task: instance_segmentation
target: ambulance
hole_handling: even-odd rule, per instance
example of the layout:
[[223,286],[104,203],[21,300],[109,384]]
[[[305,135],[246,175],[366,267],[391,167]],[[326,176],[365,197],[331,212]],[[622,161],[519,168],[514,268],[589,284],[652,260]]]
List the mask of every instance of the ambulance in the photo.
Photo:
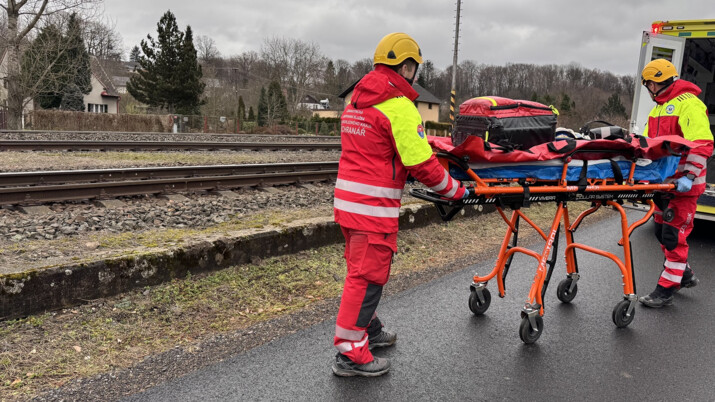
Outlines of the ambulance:
[[[640,74],[646,64],[654,59],[663,58],[672,62],[677,68],[681,78],[696,84],[703,91],[699,96],[708,109],[711,131],[715,133],[715,20],[684,20],[680,21],[655,21],[649,31],[643,31],[640,54],[630,125],[630,131],[634,133],[642,132],[654,103],[645,87],[641,85]],[[715,221],[715,158],[711,157],[708,162],[707,173],[707,188],[699,200],[695,218]]]

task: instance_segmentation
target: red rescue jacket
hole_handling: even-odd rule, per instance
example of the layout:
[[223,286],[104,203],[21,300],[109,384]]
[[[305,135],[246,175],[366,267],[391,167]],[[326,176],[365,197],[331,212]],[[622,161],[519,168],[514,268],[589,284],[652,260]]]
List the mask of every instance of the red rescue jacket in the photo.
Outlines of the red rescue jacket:
[[656,105],[650,113],[644,135],[653,138],[671,135],[678,135],[701,146],[693,148],[682,156],[676,174],[665,182],[673,181],[691,171],[695,176],[691,190],[685,193],[678,193],[678,195],[691,196],[698,196],[704,192],[706,184],[707,160],[713,153],[713,135],[711,131],[706,107],[697,97],[701,92],[700,88],[687,80],[678,79],[655,98]]
[[345,109],[341,118],[341,154],[334,196],[334,220],[343,227],[380,233],[397,233],[402,194],[408,173],[435,191],[449,198],[458,199],[463,197],[465,190],[460,182],[450,177],[434,156],[425,134],[421,118],[413,102],[419,95],[405,79],[387,66],[377,65],[375,69],[364,77],[356,86],[349,105]]

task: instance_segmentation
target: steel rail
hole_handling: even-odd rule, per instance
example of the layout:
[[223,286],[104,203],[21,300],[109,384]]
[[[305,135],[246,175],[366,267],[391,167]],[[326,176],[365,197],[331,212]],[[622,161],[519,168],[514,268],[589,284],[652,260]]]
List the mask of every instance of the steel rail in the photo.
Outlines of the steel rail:
[[79,151],[102,150],[119,150],[128,151],[149,150],[156,151],[179,150],[301,150],[341,150],[340,142],[327,143],[309,142],[298,143],[240,142],[212,142],[180,141],[176,142],[160,141],[58,141],[12,140],[0,140],[0,151],[37,151],[58,150]]
[[337,170],[322,170],[316,171],[287,172],[217,176],[119,181],[92,183],[52,185],[46,186],[16,187],[0,188],[0,205],[37,204],[53,202],[106,198],[164,193],[182,193],[200,191],[216,191],[233,189],[243,187],[272,186],[304,183],[333,180],[337,177]]
[[330,162],[311,162],[263,164],[222,165],[155,167],[116,169],[41,171],[13,172],[0,173],[0,187],[23,186],[35,186],[51,184],[60,184],[90,182],[103,182],[188,177],[234,175],[242,175],[266,173],[337,170],[338,161]]

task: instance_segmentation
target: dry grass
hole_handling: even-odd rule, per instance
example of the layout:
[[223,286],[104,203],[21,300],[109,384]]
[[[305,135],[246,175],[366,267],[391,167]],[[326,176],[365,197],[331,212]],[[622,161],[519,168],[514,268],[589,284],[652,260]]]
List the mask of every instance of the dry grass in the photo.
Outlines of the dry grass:
[[[287,256],[267,259],[255,264],[237,266],[214,273],[184,279],[111,298],[98,300],[76,308],[0,323],[0,400],[28,398],[50,388],[58,387],[73,379],[86,377],[133,365],[146,357],[178,346],[191,350],[202,341],[218,334],[233,332],[262,321],[300,309],[319,300],[336,299],[341,291],[345,273],[342,243]],[[413,273],[435,271],[458,260],[492,250],[501,243],[506,226],[497,213],[469,219],[457,219],[449,223],[401,232],[399,238],[399,251],[393,265],[393,279]],[[544,230],[553,218],[553,205],[534,205],[526,214]],[[526,241],[536,233],[524,225],[519,240]]]

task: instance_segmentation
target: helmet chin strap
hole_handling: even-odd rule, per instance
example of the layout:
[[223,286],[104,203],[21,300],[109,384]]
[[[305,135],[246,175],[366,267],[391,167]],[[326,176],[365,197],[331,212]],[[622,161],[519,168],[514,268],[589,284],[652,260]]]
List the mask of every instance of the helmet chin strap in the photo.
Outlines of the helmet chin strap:
[[674,81],[669,84],[663,87],[656,92],[651,91],[648,87],[646,87],[651,95],[654,97],[656,97],[658,96],[672,85],[672,84]]

